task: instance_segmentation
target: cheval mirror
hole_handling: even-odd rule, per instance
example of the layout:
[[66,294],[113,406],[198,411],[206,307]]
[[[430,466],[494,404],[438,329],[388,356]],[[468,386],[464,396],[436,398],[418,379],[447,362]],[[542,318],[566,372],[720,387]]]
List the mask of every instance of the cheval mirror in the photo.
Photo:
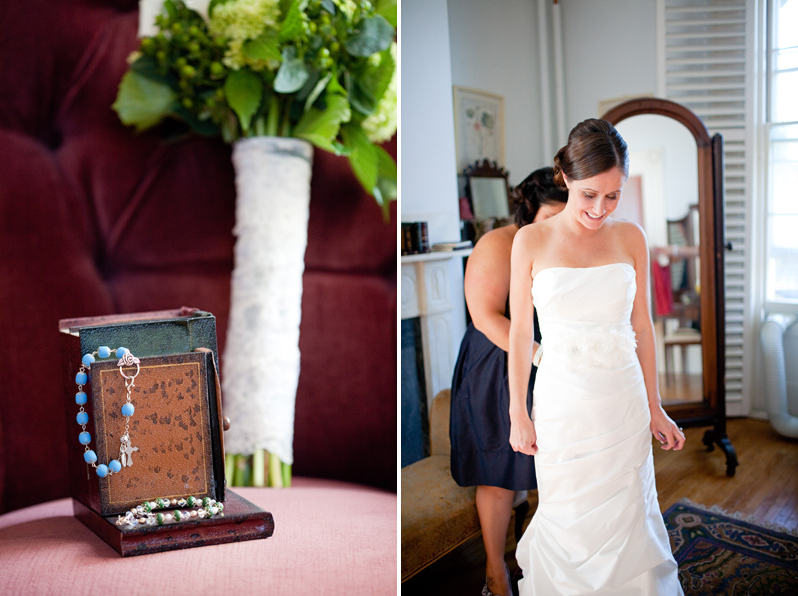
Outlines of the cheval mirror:
[[712,426],[704,433],[703,442],[710,452],[717,445],[726,456],[726,475],[733,476],[738,462],[735,450],[726,434],[725,378],[725,338],[724,255],[723,172],[723,139],[718,133],[711,138],[702,121],[687,108],[672,101],[654,98],[640,98],[625,102],[609,110],[602,118],[614,124],[627,143],[630,157],[629,177],[615,217],[635,221],[645,229],[651,255],[652,312],[657,343],[659,382],[664,407],[673,420],[683,427]]

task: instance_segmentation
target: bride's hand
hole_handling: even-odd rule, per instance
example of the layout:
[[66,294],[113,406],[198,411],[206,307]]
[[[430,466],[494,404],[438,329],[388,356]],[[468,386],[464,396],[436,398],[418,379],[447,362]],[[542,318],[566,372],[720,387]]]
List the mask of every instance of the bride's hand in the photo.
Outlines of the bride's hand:
[[532,456],[536,454],[538,450],[536,442],[536,434],[534,424],[528,415],[522,415],[516,420],[511,418],[511,422],[510,443],[514,451],[526,454]]
[[682,450],[686,439],[682,429],[667,415],[660,404],[656,408],[652,408],[650,429],[654,437],[662,443],[662,449],[667,450]]

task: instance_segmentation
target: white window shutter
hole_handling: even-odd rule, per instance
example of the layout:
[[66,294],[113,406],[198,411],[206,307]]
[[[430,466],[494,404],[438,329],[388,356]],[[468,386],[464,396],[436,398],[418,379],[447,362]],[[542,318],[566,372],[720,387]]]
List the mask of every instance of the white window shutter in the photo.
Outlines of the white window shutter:
[[[658,22],[658,71],[659,95],[686,106],[702,119],[710,134],[720,133],[724,139],[725,225],[726,241],[732,243],[733,251],[725,251],[726,397],[729,414],[746,414],[750,404],[744,404],[744,353],[747,346],[751,346],[751,333],[744,324],[749,298],[747,291],[749,283],[751,200],[753,185],[753,108],[754,94],[752,41],[755,4],[753,0],[657,0]],[[747,357],[753,357],[753,350]]]

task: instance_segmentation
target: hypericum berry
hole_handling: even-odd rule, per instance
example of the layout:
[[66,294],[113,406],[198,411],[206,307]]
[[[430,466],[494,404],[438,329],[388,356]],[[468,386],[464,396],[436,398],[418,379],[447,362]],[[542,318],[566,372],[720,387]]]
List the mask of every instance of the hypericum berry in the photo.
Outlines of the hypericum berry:
[[210,68],[210,72],[212,76],[217,77],[224,75],[224,67],[220,62],[216,61],[211,63]]

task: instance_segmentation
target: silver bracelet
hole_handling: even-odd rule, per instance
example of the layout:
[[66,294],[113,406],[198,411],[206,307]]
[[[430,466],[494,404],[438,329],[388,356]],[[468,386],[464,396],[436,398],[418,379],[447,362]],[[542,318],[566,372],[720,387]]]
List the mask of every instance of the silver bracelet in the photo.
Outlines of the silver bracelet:
[[532,364],[537,367],[539,367],[543,353],[543,348],[541,343],[538,348],[534,355],[532,360]]

